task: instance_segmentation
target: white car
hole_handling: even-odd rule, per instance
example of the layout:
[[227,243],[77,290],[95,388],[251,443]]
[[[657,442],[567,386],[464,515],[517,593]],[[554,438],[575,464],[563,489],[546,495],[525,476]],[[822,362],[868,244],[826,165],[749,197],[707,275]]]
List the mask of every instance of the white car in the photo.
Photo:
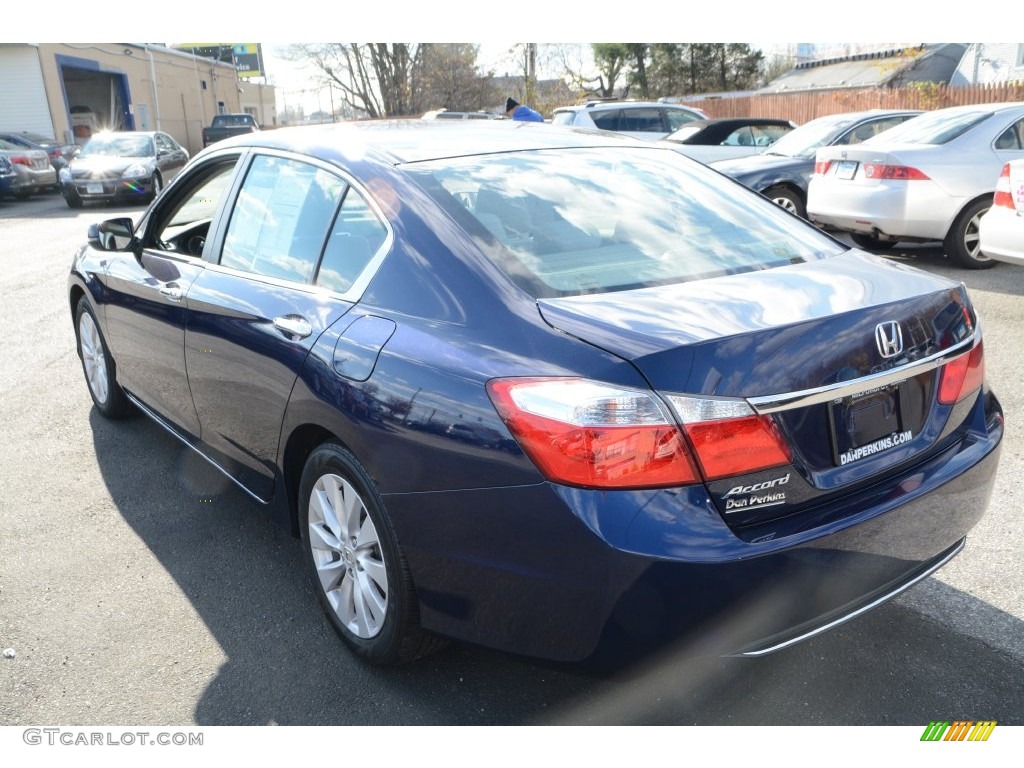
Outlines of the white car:
[[998,180],[992,206],[981,218],[979,222],[980,248],[983,255],[995,260],[1024,266],[1024,160],[1017,160],[1005,164]]
[[853,147],[826,147],[817,151],[815,172],[810,181],[807,206],[808,216],[814,223],[850,233],[855,243],[869,249],[901,241],[943,241],[946,255],[960,267],[978,269],[995,265],[979,248],[978,221],[992,204],[995,182],[1004,163],[1024,157],[1024,102],[953,107],[926,113]]
[[556,108],[552,114],[552,124],[591,128],[614,132],[645,140],[659,140],[678,130],[689,122],[708,119],[708,115],[701,110],[680,105],[656,102],[626,101],[592,101],[582,105]]

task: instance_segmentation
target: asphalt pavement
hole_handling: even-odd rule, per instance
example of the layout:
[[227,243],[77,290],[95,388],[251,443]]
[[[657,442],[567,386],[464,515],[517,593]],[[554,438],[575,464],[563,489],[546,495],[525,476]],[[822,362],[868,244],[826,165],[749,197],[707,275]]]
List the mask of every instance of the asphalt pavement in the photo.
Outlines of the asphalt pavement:
[[71,259],[92,221],[141,213],[130,208],[67,209],[57,194],[22,202],[0,201],[0,487],[0,649],[13,649],[14,658],[0,658],[0,725],[59,724],[170,725],[507,725],[524,724],[925,725],[936,719],[996,720],[1002,725],[1024,725],[1024,522],[1021,514],[1022,440],[1017,414],[1024,412],[1018,374],[1024,364],[1024,268],[1003,265],[976,273],[951,268],[938,245],[901,248],[884,255],[967,283],[984,331],[987,374],[1008,415],[1001,465],[990,508],[955,561],[898,599],[823,636],[762,659],[688,659],[671,651],[629,667],[605,668],[545,663],[457,644],[405,668],[381,670],[364,666],[348,653],[322,617],[303,570],[298,543],[272,524],[260,508],[146,418],[107,422],[92,407],[75,349],[65,282]]

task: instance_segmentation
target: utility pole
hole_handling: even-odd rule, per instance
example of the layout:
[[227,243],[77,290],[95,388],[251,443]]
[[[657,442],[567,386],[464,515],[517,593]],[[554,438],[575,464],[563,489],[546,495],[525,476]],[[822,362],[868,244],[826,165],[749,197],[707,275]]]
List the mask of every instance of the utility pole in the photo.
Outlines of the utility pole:
[[527,65],[525,93],[526,104],[535,108],[536,96],[536,69],[537,47],[536,43],[526,43]]

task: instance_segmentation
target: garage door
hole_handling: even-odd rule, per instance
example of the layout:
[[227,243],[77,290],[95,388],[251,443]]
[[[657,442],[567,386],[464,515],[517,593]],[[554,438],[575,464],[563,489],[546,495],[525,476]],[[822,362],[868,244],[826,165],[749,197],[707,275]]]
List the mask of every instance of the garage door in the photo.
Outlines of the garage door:
[[46,97],[42,73],[37,48],[30,45],[15,44],[11,45],[0,45],[0,104],[4,105],[0,113],[0,130],[14,132],[33,132],[53,137],[55,133]]

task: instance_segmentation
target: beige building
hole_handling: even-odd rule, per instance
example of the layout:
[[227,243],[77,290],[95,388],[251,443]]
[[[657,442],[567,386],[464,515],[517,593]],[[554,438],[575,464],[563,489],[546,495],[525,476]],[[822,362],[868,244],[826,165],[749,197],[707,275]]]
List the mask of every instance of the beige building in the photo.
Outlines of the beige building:
[[92,44],[8,44],[0,45],[0,131],[33,132],[80,144],[98,130],[160,130],[170,134],[193,154],[202,149],[201,131],[217,113],[250,112],[259,124],[268,128],[277,125],[274,86],[240,80],[232,65],[157,45],[114,43]]

